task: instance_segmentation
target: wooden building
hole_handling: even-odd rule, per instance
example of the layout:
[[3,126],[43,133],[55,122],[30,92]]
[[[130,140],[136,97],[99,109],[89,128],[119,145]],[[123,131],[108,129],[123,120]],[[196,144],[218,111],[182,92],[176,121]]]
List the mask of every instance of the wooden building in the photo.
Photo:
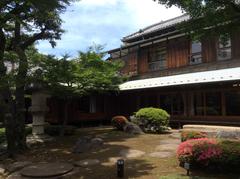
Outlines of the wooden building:
[[[240,33],[236,32],[231,32],[223,35],[228,40],[222,41],[222,36],[210,36],[203,38],[199,41],[194,41],[187,35],[179,32],[176,27],[178,24],[189,20],[189,15],[184,15],[179,17],[155,24],[140,30],[122,39],[123,45],[119,48],[108,51],[112,60],[123,60],[125,65],[120,72],[129,76],[129,81],[120,85],[120,93],[114,93],[106,95],[96,95],[72,100],[68,109],[68,123],[76,123],[90,121],[96,121],[109,120],[115,115],[121,115],[130,116],[139,109],[143,107],[156,107],[164,109],[172,115],[170,120],[172,124],[201,123],[211,124],[240,125]],[[48,121],[52,123],[58,123],[64,120],[64,102],[52,99],[47,102],[50,110],[47,116]]]
[[142,107],[158,107],[167,110],[171,115],[171,123],[190,123],[224,124],[229,125],[240,125],[240,33],[236,32],[230,32],[223,36],[228,39],[223,41],[221,36],[214,37],[210,36],[203,38],[199,41],[194,41],[188,36],[179,32],[176,27],[180,23],[189,20],[189,15],[184,15],[173,19],[155,24],[140,30],[122,39],[123,45],[119,48],[109,51],[112,60],[123,60],[125,65],[121,71],[124,74],[129,75],[129,81],[120,86],[120,94],[116,99],[114,108],[117,114],[129,116]]

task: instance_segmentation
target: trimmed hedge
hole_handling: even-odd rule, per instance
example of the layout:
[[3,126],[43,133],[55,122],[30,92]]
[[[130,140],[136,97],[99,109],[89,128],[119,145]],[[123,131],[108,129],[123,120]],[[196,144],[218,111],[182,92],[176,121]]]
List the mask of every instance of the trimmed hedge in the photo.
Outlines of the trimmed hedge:
[[160,133],[168,129],[167,127],[169,123],[169,120],[170,116],[166,111],[162,109],[149,107],[150,108],[143,108],[136,112],[135,115],[135,119],[132,121],[141,127],[143,131],[148,132],[153,132]]
[[238,169],[240,165],[240,141],[219,140],[213,139],[203,138],[199,138],[201,139],[191,139],[181,143],[178,148],[177,151],[177,156],[181,166],[186,162],[190,163],[193,168],[202,168],[208,170],[219,172],[219,171],[226,172],[230,171],[239,172]]

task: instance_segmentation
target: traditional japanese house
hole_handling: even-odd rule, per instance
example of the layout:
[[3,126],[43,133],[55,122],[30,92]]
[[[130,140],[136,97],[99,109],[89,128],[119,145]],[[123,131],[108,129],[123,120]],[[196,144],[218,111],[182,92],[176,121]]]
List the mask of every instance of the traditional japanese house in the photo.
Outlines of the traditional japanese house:
[[123,45],[119,48],[108,51],[112,60],[117,60],[121,59],[125,64],[121,72],[129,76],[129,81],[120,86],[120,94],[115,100],[115,114],[119,114],[129,116],[142,107],[156,107],[164,109],[171,114],[171,123],[183,124],[190,123],[224,124],[227,125],[240,125],[240,33],[234,32],[230,32],[224,35],[227,40],[222,41],[220,36],[209,36],[197,41],[192,40],[189,36],[181,32],[176,28],[178,24],[189,20],[189,15],[184,15],[179,17],[152,25],[123,38]]

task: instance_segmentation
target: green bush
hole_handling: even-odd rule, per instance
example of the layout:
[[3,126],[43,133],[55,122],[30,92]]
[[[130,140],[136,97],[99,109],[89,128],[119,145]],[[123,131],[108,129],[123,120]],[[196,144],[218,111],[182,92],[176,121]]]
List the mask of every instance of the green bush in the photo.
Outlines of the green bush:
[[132,121],[141,127],[143,131],[148,132],[155,132],[159,133],[164,131],[168,129],[167,128],[169,121],[170,116],[166,111],[162,109],[149,107],[150,108],[143,108],[136,112],[135,115],[135,119]]
[[183,142],[188,140],[191,139],[205,138],[207,137],[207,133],[198,131],[183,131],[181,134],[181,141]]
[[233,170],[237,171],[239,169],[240,163],[240,141],[239,141],[221,140],[218,145],[219,145],[222,150],[222,154],[220,160],[220,164],[221,168],[224,168],[229,171],[229,170]]

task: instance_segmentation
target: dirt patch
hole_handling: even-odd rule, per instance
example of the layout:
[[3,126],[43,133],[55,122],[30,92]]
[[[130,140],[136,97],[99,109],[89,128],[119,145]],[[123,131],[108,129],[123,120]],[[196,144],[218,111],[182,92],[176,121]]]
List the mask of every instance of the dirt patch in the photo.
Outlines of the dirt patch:
[[140,150],[126,149],[128,150],[124,150],[120,151],[120,155],[124,158],[128,158],[126,159],[131,158],[137,158],[141,157],[146,153]]
[[[145,154],[137,158],[129,158],[125,160],[125,178],[152,179],[158,179],[162,176],[166,176],[171,174],[186,175],[186,171],[180,167],[175,155],[175,152],[165,151],[166,152],[170,152],[169,156],[163,158],[159,157],[153,157],[149,156],[151,153],[164,152],[155,150],[159,145],[168,144],[172,142],[175,144],[181,140],[179,139],[172,138],[171,134],[157,135],[152,134],[136,135],[127,134],[121,131],[117,131],[110,127],[104,128],[92,128],[78,129],[74,136],[58,137],[55,140],[44,145],[35,145],[29,150],[20,156],[17,157],[15,161],[9,160],[0,161],[2,163],[6,166],[11,163],[18,161],[29,161],[33,163],[48,162],[50,163],[55,162],[67,162],[73,164],[78,161],[92,159],[96,159],[100,161],[99,165],[94,165],[86,167],[78,167],[74,176],[74,178],[86,178],[97,179],[101,178],[103,179],[116,178],[117,169],[116,166],[116,161],[121,158],[120,153],[122,151],[129,151],[136,150],[144,152]],[[104,139],[104,143],[100,148],[84,153],[72,153],[72,149],[78,139],[85,136],[99,137]],[[201,174],[203,175],[208,176],[207,174]]]

